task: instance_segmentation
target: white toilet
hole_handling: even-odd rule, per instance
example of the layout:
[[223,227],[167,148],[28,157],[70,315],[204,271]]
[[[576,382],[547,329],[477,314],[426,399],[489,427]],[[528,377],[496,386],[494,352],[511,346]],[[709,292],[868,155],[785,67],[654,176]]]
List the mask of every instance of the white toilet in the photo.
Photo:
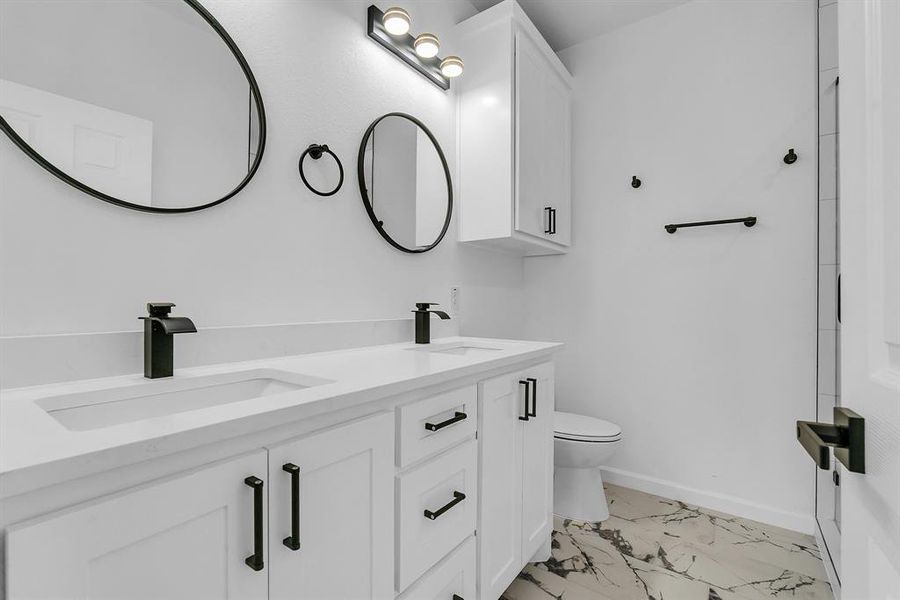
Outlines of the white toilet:
[[582,521],[595,522],[606,520],[610,515],[599,466],[606,464],[619,446],[621,439],[621,428],[613,423],[593,417],[560,411],[556,411],[554,426],[555,471],[554,476],[554,513],[561,517]]

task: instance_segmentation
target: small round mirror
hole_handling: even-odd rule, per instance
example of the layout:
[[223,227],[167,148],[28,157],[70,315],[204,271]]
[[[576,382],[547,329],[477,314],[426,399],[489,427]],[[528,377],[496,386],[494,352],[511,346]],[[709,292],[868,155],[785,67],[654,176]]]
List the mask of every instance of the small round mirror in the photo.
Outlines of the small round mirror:
[[447,162],[440,146],[432,133],[421,121],[405,113],[389,113],[380,117],[369,126],[361,142],[358,158],[358,178],[362,199],[371,221],[382,236],[397,249],[411,253],[421,253],[433,249],[447,233],[452,213],[452,183]]

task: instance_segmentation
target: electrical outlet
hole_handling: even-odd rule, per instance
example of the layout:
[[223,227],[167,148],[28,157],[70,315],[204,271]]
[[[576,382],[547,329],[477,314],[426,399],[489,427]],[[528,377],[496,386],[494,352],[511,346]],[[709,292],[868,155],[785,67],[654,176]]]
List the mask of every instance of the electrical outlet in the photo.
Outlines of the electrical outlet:
[[453,315],[458,315],[460,311],[460,286],[454,286],[450,288],[450,313]]

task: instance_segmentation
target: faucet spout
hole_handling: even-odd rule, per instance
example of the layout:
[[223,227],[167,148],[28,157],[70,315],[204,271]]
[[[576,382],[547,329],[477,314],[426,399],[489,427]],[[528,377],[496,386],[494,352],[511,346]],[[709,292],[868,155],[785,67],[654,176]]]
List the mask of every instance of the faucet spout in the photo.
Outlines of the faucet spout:
[[197,329],[192,320],[186,317],[170,317],[160,318],[154,317],[150,320],[159,324],[162,328],[164,333],[168,335],[184,333],[196,333]]

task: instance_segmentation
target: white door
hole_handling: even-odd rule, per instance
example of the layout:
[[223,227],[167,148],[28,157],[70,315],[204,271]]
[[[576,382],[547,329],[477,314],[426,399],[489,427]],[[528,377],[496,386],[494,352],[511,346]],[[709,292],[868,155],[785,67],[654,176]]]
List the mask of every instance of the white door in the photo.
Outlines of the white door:
[[[393,598],[394,552],[394,422],[392,413],[384,413],[274,447],[269,449],[270,565],[270,598],[300,600],[380,600]],[[287,545],[293,541],[293,521],[299,519],[298,544]],[[297,511],[294,510],[293,477],[298,477]]]
[[10,81],[0,79],[0,109],[10,125],[24,141],[68,175],[101,192],[135,203],[150,206],[152,198],[153,121],[145,119]]
[[522,561],[521,554],[521,504],[522,492],[521,467],[522,429],[519,418],[525,416],[524,396],[519,393],[519,375],[504,375],[479,383],[479,493],[477,538],[479,574],[478,578],[479,598],[488,599],[499,598],[520,571]]
[[840,246],[842,250],[842,315],[841,388],[842,403],[865,418],[865,475],[843,471],[841,503],[842,559],[842,600],[879,600],[900,598],[900,3],[896,0],[842,0],[839,5],[840,99],[841,140],[840,157],[841,173]]
[[[526,371],[524,380],[529,384],[532,405],[529,420],[522,422],[523,435],[522,494],[522,558],[529,562],[542,547],[549,550],[549,542],[553,524],[553,426],[555,410],[553,368],[552,364],[545,364]],[[546,560],[550,556],[539,556],[539,560]]]
[[265,599],[268,591],[268,568],[257,571],[247,566],[244,559],[254,553],[254,490],[244,482],[247,477],[266,477],[266,452],[257,452],[125,492],[10,528],[7,537],[7,589],[10,600],[79,598],[85,600],[165,600]]

